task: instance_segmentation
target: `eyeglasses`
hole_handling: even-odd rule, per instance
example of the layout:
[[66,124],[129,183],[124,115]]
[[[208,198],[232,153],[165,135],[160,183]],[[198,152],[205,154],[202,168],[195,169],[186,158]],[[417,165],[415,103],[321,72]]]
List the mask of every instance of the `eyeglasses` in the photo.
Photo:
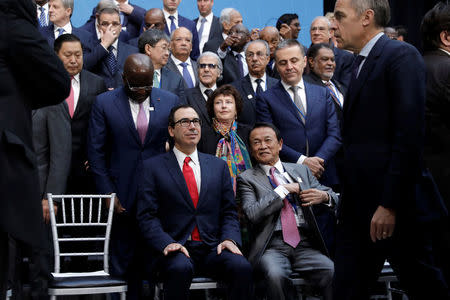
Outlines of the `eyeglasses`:
[[126,77],[125,81],[126,80],[128,87],[130,91],[137,92],[143,90],[147,91],[145,92],[150,92],[152,90],[152,86],[145,86],[135,87],[131,87]]
[[180,124],[181,127],[186,128],[190,127],[191,122],[195,127],[200,127],[201,125],[201,121],[199,118],[195,118],[191,120],[186,118],[183,118],[173,123],[173,127],[177,125],[175,124]]
[[204,69],[208,67],[208,68],[213,69],[218,67],[218,65],[216,64],[198,64],[198,66],[202,69]]
[[268,56],[267,55],[267,53],[263,52],[258,52],[254,53],[252,52],[248,52],[250,53],[246,53],[246,57],[253,58],[255,56],[259,58],[264,57]]
[[111,26],[116,27],[121,26],[121,23],[115,22],[111,22],[103,21],[105,22],[101,22],[100,25],[100,26],[104,27],[108,27],[109,25],[113,25]]
[[156,48],[156,47],[160,48],[162,51],[166,52],[166,51],[170,52],[170,48],[169,45],[156,45],[151,47]]
[[310,30],[311,32],[315,32],[317,30],[321,32],[324,31],[328,30],[327,29],[326,27],[321,27],[313,26],[315,27],[311,27]]

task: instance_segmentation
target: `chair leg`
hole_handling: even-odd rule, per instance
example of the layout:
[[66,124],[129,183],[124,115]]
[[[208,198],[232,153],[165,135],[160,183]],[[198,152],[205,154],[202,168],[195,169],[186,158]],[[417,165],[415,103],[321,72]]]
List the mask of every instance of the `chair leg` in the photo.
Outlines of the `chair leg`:
[[120,295],[120,300],[126,300],[126,292],[121,292]]
[[50,298],[50,300],[56,300],[56,296],[55,295],[51,295]]

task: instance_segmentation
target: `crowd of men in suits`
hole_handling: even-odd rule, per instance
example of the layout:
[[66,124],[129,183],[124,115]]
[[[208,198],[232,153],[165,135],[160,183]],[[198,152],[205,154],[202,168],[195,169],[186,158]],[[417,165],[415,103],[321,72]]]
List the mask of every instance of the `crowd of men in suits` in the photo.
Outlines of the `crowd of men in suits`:
[[[389,261],[410,299],[428,299],[430,293],[440,299],[449,299],[449,231],[447,210],[450,198],[445,179],[450,175],[448,135],[450,48],[450,5],[439,3],[425,17],[422,24],[426,54],[425,61],[415,47],[389,35],[389,1],[337,0],[334,15],[318,16],[311,23],[309,48],[297,41],[301,21],[296,13],[282,14],[274,26],[249,30],[241,13],[235,8],[223,8],[219,17],[212,14],[213,0],[197,0],[199,17],[190,21],[178,12],[179,0],[162,0],[162,8],[144,9],[125,0],[100,0],[86,24],[77,29],[71,22],[74,0],[37,0],[31,15],[29,0],[5,1],[3,8],[23,12],[23,29],[35,33],[33,40],[40,50],[44,74],[34,75],[32,92],[42,103],[26,104],[25,114],[33,109],[27,135],[2,119],[7,101],[0,99],[0,165],[3,171],[14,167],[12,158],[4,159],[12,144],[21,146],[25,156],[36,153],[38,177],[20,179],[28,184],[36,184],[35,190],[21,191],[22,199],[34,199],[40,194],[41,209],[34,203],[30,208],[42,212],[43,219],[23,215],[29,222],[48,224],[50,210],[46,194],[116,194],[110,249],[110,274],[127,280],[129,299],[142,299],[142,280],[164,282],[164,299],[188,299],[192,278],[200,273],[225,281],[230,299],[295,299],[295,292],[290,279],[292,273],[299,273],[325,299],[367,299],[385,260]],[[238,122],[248,127],[248,148],[254,166],[239,175],[235,191],[225,161],[197,151],[209,136],[214,121],[206,105],[216,89],[227,84],[242,97],[242,110],[236,117]],[[51,245],[51,233],[47,224],[40,242],[37,233],[21,233],[14,222],[1,220],[0,253],[9,236],[34,245],[41,243]],[[38,268],[46,266],[45,274],[51,272],[51,251],[43,250],[32,253]],[[243,242],[238,211],[243,213],[251,238]],[[18,209],[1,198],[6,214],[15,215]],[[13,179],[2,181],[0,186],[18,187]],[[9,88],[19,90],[25,86],[17,79]],[[11,56],[1,53],[0,65]],[[33,97],[17,92],[18,97]],[[6,289],[1,280],[0,293]]]

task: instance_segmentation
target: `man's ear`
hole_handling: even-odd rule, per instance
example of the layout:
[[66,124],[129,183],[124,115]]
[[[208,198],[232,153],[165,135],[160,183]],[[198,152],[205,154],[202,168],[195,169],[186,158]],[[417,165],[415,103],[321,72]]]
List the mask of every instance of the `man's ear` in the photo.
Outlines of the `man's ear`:
[[441,30],[440,37],[440,41],[445,47],[450,48],[450,32],[443,30],[442,32]]
[[375,22],[374,17],[374,11],[371,9],[366,9],[362,14],[361,16],[362,20],[362,25],[365,27],[369,26],[369,25],[374,23]]

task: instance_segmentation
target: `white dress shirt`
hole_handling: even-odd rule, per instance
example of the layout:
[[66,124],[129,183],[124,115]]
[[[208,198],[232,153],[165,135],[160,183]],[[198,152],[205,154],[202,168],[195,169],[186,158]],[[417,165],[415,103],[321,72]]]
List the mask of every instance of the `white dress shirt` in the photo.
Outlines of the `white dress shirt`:
[[[249,74],[250,80],[254,91],[256,94],[257,84],[256,79],[259,79]],[[264,74],[260,79],[262,80],[261,85],[261,86],[264,92],[267,88],[266,73],[264,73]]]
[[178,163],[182,173],[183,171],[183,167],[185,158],[188,156],[191,158],[190,162],[188,163],[191,168],[192,168],[196,182],[197,186],[198,193],[200,196],[201,178],[201,172],[197,149],[192,153],[188,155],[184,153],[179,150],[174,145],[173,150],[173,151],[176,157]]
[[[48,26],[49,24],[49,15],[48,17],[49,10],[49,6],[48,2],[42,6],[44,8],[45,16],[45,25]],[[41,10],[39,9],[41,6],[37,4],[36,3],[37,15],[37,19],[39,20],[41,14]]]
[[74,112],[75,112],[79,98],[80,90],[80,74],[76,74],[71,81],[72,88],[74,92]]
[[65,31],[61,34],[71,34],[72,32],[72,26],[70,22],[67,23],[67,24],[61,27],[54,25],[54,36],[56,40],[59,36],[59,29],[61,28]]
[[205,93],[205,92],[207,89],[211,89],[213,92],[216,88],[217,90],[217,86],[215,83],[213,87],[209,88],[205,87],[200,81],[199,83],[199,87],[203,96],[205,100],[205,102],[208,98],[208,97]]
[[[196,80],[194,71],[192,66],[192,62],[190,58],[188,57],[189,58],[185,61],[187,64],[187,68],[192,80],[194,88],[196,85]],[[183,67],[179,64],[183,63],[183,62],[175,57],[176,56],[171,55],[171,57],[178,69],[182,77],[183,77]]]
[[[132,115],[133,121],[136,128],[137,130],[137,119],[139,111],[140,104],[135,102],[130,99],[129,100],[130,108]],[[144,100],[143,104],[143,108],[147,119],[147,122],[149,122],[150,116],[150,106],[149,97],[148,97]]]
[[170,30],[172,21],[169,17],[170,16],[174,16],[174,21],[176,28],[180,27],[178,25],[179,18],[178,17],[178,11],[177,11],[173,14],[171,14],[163,9],[163,13],[166,20],[166,25],[169,30],[170,34],[171,34]]
[[205,17],[201,16],[199,16],[196,27],[198,33],[202,23],[202,19],[203,19],[207,20],[204,22],[202,36],[199,36],[199,49],[202,50],[204,46],[204,44],[208,41],[211,28],[213,19],[213,13],[211,12],[210,14]]
[[370,53],[372,49],[381,36],[385,34],[382,32],[380,32],[371,39],[362,49],[358,54],[359,55],[364,56],[364,58],[360,64],[358,69],[356,77],[358,77],[363,65],[364,65],[365,62],[367,57]]

